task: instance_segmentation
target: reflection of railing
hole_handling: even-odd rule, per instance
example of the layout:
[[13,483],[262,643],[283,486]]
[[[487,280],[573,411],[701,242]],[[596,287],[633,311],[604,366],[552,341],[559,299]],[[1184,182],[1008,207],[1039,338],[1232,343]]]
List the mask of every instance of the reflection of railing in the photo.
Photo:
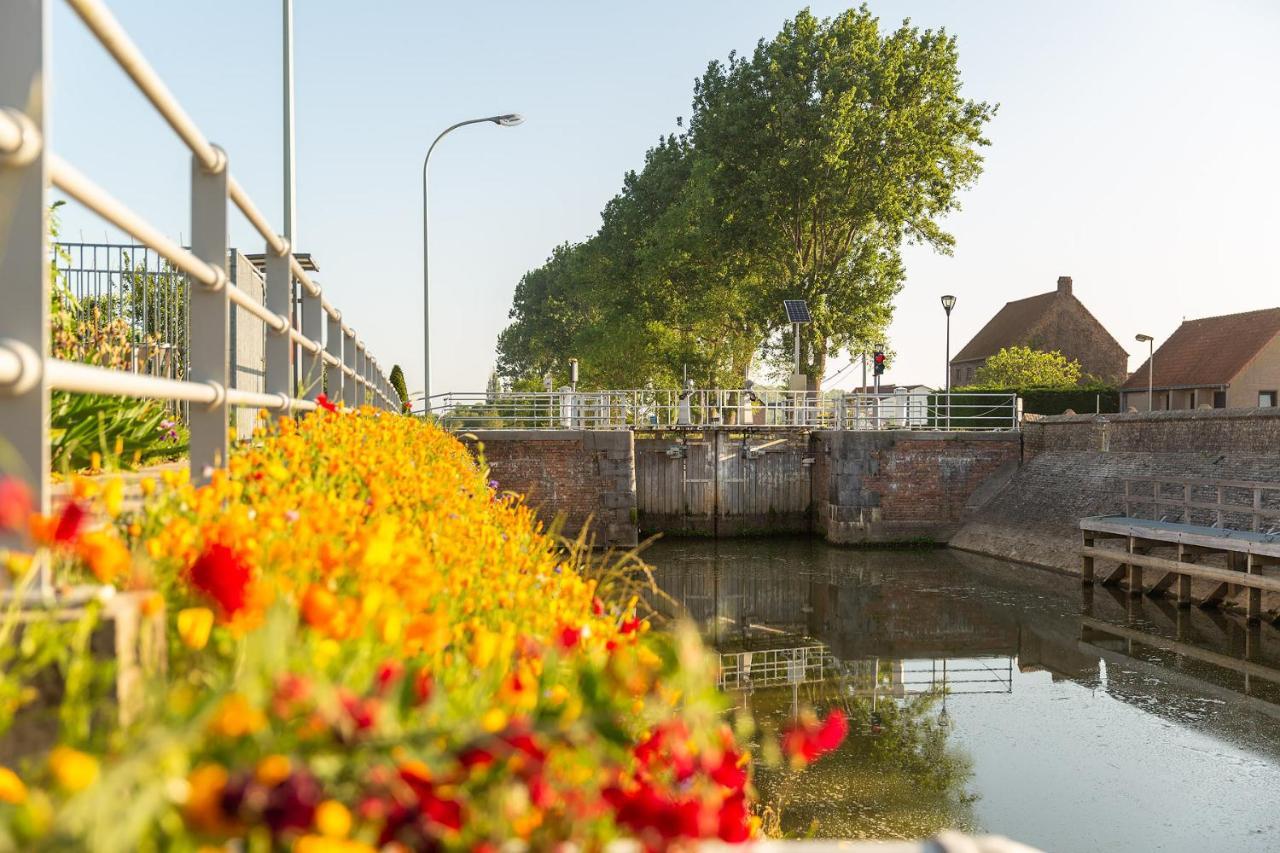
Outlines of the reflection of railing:
[[433,396],[430,410],[451,429],[627,429],[735,426],[740,427],[791,427],[812,429],[1013,430],[1018,428],[1018,407],[1015,395],[973,393],[946,395],[919,395],[902,398],[886,395],[751,389],[658,389],[575,391],[563,390],[539,392],[455,392]]
[[901,698],[911,695],[935,694],[970,695],[1012,692],[1013,658],[1006,656],[991,658],[839,661],[825,644],[721,653],[718,686],[723,690],[739,690],[815,683],[837,678],[841,680],[849,697]]

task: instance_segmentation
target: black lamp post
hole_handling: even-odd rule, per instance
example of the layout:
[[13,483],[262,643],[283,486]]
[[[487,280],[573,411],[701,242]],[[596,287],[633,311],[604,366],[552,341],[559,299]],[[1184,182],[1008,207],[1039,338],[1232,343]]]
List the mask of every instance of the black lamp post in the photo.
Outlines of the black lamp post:
[[945,385],[946,391],[946,429],[950,428],[951,403],[950,399],[951,389],[950,356],[950,317],[957,298],[953,295],[943,295],[940,300],[946,314],[946,358],[945,371],[946,381]]

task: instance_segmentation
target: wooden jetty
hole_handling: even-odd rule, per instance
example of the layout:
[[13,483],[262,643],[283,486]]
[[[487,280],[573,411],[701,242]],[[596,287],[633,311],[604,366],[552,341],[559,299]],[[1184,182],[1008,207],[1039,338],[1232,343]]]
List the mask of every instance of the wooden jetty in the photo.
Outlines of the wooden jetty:
[[[1082,532],[1082,582],[1095,583],[1095,562],[1101,560],[1118,564],[1100,580],[1105,585],[1124,584],[1130,595],[1167,595],[1173,589],[1179,606],[1217,607],[1236,587],[1246,589],[1246,616],[1251,622],[1262,619],[1261,596],[1263,591],[1280,593],[1280,575],[1267,573],[1271,567],[1280,566],[1280,484],[1248,481],[1147,478],[1124,480],[1123,514],[1084,518],[1078,523]],[[1212,582],[1211,591],[1198,602],[1191,600],[1192,578]],[[1099,540],[1123,539],[1125,549],[1098,546]],[[1149,586],[1144,583],[1144,570],[1159,572],[1158,580]],[[1222,558],[1223,566],[1202,564],[1205,558]]]

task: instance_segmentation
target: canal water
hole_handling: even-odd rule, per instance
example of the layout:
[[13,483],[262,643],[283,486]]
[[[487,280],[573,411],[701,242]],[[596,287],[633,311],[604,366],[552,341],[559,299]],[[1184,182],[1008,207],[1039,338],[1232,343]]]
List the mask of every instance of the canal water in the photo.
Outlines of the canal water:
[[922,837],[948,827],[1001,834],[1048,851],[1280,851],[1280,632],[1269,626],[1249,628],[1238,617],[1110,592],[1083,590],[1076,579],[948,550],[869,551],[840,549],[800,540],[659,541],[644,553],[670,606],[695,619],[721,655],[721,684],[734,705],[756,721],[758,754],[798,709],[845,710],[852,732],[840,749],[799,774],[777,762],[757,761],[756,782],[769,819],[790,836],[859,838]]

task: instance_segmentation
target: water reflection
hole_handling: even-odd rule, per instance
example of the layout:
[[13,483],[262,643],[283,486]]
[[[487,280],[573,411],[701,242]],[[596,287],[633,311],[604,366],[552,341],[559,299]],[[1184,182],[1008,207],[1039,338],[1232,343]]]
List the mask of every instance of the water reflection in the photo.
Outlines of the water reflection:
[[[1274,811],[1258,808],[1258,793],[1280,783],[1280,634],[1270,627],[1249,628],[1234,617],[1105,590],[1081,592],[1077,581],[950,551],[867,552],[834,549],[806,540],[764,542],[664,542],[649,551],[660,587],[704,630],[721,654],[721,684],[767,728],[782,725],[801,706],[845,708],[854,733],[842,749],[799,776],[785,770],[759,770],[757,782],[765,801],[779,808],[785,832],[830,837],[917,837],[948,827],[1002,832],[1053,850],[1120,846],[1131,831],[1131,848],[1208,849],[1234,835],[1235,849],[1264,848],[1257,832],[1275,830]],[[1097,829],[1118,807],[1097,792],[1110,779],[1147,786],[1160,819],[1132,819]],[[1180,796],[1194,812],[1245,783],[1227,769],[1250,769],[1249,801],[1236,797],[1215,817],[1196,823],[1176,810]],[[1192,770],[1195,758],[1212,763],[1210,769]],[[1152,786],[1147,778],[1154,771],[1168,778]]]

